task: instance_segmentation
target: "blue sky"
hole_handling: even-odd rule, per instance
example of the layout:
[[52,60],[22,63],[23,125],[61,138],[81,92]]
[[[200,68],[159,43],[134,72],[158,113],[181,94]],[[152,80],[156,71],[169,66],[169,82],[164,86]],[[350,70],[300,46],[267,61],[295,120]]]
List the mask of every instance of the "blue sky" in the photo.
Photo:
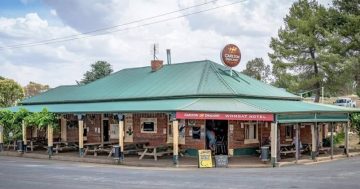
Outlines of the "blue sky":
[[21,16],[29,12],[37,12],[42,16],[48,16],[48,12],[49,8],[50,7],[44,6],[42,2],[37,0],[31,1],[11,0],[1,0],[0,3],[0,10],[1,16],[8,17],[16,17]]
[[[267,54],[270,50],[269,45],[271,37],[276,36],[278,30],[283,24],[283,19],[294,0],[248,0],[238,4],[211,11],[158,24],[143,27],[139,26],[158,20],[181,16],[185,14],[228,4],[237,0],[218,0],[218,1],[163,17],[129,25],[125,27],[119,27],[120,31],[94,37],[88,37],[77,40],[14,49],[6,48],[0,52],[0,75],[17,81],[24,86],[31,81],[48,84],[52,87],[62,85],[75,84],[75,80],[80,80],[91,64],[98,60],[105,60],[112,64],[115,71],[119,69],[149,65],[151,60],[150,47],[153,43],[158,43],[160,47],[159,58],[166,60],[165,49],[171,48],[173,62],[183,62],[207,59],[220,63],[219,54],[222,47],[228,43],[238,44],[242,52],[242,59],[240,65],[234,69],[239,71],[245,68],[246,62],[257,57],[262,57],[269,64]],[[135,1],[125,0],[117,1],[99,0],[0,0],[0,47],[5,47],[17,44],[32,43],[55,38],[80,34],[87,31],[121,24],[189,7],[209,1],[203,0],[139,0]],[[321,0],[321,3],[326,4],[331,0]],[[136,27],[125,31],[126,27]]]

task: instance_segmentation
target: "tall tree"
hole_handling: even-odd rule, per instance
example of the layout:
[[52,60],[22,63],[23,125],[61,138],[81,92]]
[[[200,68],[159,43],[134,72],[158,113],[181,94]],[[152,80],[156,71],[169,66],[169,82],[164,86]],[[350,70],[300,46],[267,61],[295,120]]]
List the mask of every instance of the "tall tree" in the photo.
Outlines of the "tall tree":
[[76,83],[80,84],[87,84],[96,80],[104,77],[111,74],[113,71],[111,64],[105,61],[98,61],[91,65],[91,70],[86,72],[84,75],[83,79],[79,82]]
[[246,65],[246,69],[242,71],[242,73],[254,78],[261,81],[268,83],[270,80],[271,71],[270,66],[265,64],[262,58],[255,58],[255,59],[248,61]]
[[44,85],[37,83],[33,82],[29,82],[29,84],[28,84],[24,87],[25,97],[31,97],[39,94],[48,90],[49,89],[49,85]]
[[269,53],[269,56],[273,65],[273,73],[276,80],[275,84],[279,87],[288,88],[288,90],[295,92],[302,90],[315,90],[315,101],[319,103],[320,92],[321,92],[320,88],[328,81],[332,81],[331,78],[327,79],[326,77],[331,76],[325,72],[336,61],[328,62],[335,57],[328,58],[332,55],[327,54],[326,43],[327,35],[325,26],[327,21],[327,11],[324,7],[320,5],[314,0],[300,0],[293,4],[288,15],[284,18],[285,26],[279,29],[277,38],[272,38],[270,45],[274,53]]
[[347,68],[348,73],[347,74],[353,82],[357,93],[360,97],[360,26],[360,0],[333,0],[334,7],[330,8],[330,13],[331,22],[329,22],[330,28],[332,28],[332,32],[338,36],[331,45],[332,49],[335,49],[342,58],[341,62],[343,67]]
[[24,92],[22,87],[16,82],[14,80],[8,79],[2,79],[4,80],[0,80],[0,107],[7,107],[15,105],[17,101],[21,100],[24,96]]

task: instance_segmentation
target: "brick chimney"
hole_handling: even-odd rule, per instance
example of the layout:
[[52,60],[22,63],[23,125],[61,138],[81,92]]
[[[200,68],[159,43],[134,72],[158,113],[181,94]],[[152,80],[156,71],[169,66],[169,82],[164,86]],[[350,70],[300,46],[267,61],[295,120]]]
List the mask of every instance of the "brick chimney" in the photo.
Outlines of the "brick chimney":
[[153,72],[154,72],[162,68],[163,64],[163,60],[151,60],[151,68]]

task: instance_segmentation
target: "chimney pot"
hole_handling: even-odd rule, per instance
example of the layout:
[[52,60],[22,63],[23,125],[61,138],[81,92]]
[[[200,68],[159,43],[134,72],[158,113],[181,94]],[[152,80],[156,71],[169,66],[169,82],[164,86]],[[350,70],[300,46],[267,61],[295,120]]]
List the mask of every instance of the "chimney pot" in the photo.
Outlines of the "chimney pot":
[[153,72],[154,72],[162,68],[163,64],[163,60],[152,60],[151,63],[151,68]]

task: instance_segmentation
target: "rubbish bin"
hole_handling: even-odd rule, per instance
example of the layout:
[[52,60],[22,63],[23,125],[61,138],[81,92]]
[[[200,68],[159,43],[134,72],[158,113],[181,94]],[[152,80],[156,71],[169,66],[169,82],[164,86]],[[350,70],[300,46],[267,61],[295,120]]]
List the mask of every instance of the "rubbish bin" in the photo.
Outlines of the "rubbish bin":
[[269,147],[267,146],[262,146],[261,149],[261,161],[265,161],[263,162],[268,161],[269,161]]
[[23,142],[22,140],[18,140],[17,143],[17,151],[19,152],[23,152],[24,151],[24,147]]
[[115,147],[114,145],[114,154],[113,152],[114,156],[114,159],[118,159],[116,160],[120,159],[120,148],[117,144]]

